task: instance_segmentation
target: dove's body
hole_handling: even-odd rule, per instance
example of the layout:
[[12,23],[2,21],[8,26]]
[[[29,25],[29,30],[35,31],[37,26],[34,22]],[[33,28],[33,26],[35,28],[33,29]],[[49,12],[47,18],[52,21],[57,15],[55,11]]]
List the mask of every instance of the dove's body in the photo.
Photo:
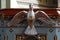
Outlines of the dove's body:
[[29,7],[29,11],[27,15],[27,18],[29,26],[32,28],[33,25],[35,20],[35,14],[33,10],[32,5],[29,5],[30,9]]
[[32,5],[30,3],[29,7],[29,11],[27,15],[27,20],[29,25],[28,26],[26,30],[25,29],[25,34],[30,35],[37,35],[37,32],[34,26],[35,18],[35,13],[34,13]]
[[27,16],[28,23],[31,28],[33,25],[35,20],[35,16],[33,11],[29,11],[28,15]]

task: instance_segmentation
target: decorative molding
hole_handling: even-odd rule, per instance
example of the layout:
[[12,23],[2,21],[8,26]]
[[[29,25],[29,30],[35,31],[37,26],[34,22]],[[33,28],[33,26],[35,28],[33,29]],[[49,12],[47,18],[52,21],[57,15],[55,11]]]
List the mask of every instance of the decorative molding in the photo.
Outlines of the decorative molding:
[[[7,17],[8,16],[12,16],[16,14],[17,12],[25,10],[28,11],[28,9],[4,9],[2,12],[2,17],[3,15],[2,20],[3,20],[2,23],[4,23],[4,15],[6,14],[6,18],[8,19],[10,17]],[[57,14],[56,9],[34,9],[34,12],[38,11],[36,10],[41,10],[45,11],[49,16],[50,13],[50,16],[56,16],[53,18],[57,17],[58,16],[58,12]],[[10,27],[6,26],[1,26],[0,28],[26,28],[26,26],[14,26]],[[52,27],[50,26],[36,26],[36,28],[50,28]],[[55,26],[53,27],[51,28],[60,28],[60,26]],[[11,14],[10,12],[11,10]],[[47,10],[48,10],[48,11],[47,12]],[[51,11],[52,10],[54,11]],[[9,13],[9,14],[8,15],[8,13]],[[57,19],[58,18],[56,18],[56,19]]]
[[[25,11],[29,11],[29,9],[25,9],[19,8],[21,9],[17,8],[19,9],[10,8],[12,9],[2,9],[2,13],[7,15],[14,15],[18,12],[25,10]],[[57,11],[56,13],[57,9],[34,9],[34,13],[35,12],[39,10],[41,10],[45,12],[49,15],[54,16],[58,16],[58,15]],[[53,11],[52,12],[52,10],[53,10]],[[8,13],[9,13],[10,14],[8,14]]]
[[57,40],[57,35],[54,35],[54,40]]
[[18,40],[22,40],[27,36],[23,35],[16,35],[16,38],[14,39]]
[[11,29],[8,31],[12,32],[15,30]]
[[50,33],[51,32],[55,31],[53,29],[49,29]]
[[4,40],[8,40],[8,35],[6,35],[8,34],[4,35]]
[[[4,26],[0,27],[1,28],[26,28],[28,26],[11,26],[13,27],[6,26],[2,27]],[[52,28],[50,27],[52,26],[35,26],[35,28]],[[53,28],[60,28],[60,27],[54,26],[56,27],[52,27]]]
[[[30,35],[20,34],[16,34],[16,40],[21,40],[19,39],[23,40],[29,37],[34,37],[38,39],[40,40],[45,39],[43,40],[48,40],[47,37],[48,39],[48,35],[46,34],[42,34],[34,35]],[[40,38],[41,39],[39,39],[39,38]]]
[[[47,34],[40,34],[38,36],[40,38],[39,40],[42,40],[43,39],[43,40],[48,40],[48,35]],[[43,37],[43,38],[42,37]],[[42,38],[42,39],[41,38]]]
[[2,32],[4,32],[4,29],[2,29]]

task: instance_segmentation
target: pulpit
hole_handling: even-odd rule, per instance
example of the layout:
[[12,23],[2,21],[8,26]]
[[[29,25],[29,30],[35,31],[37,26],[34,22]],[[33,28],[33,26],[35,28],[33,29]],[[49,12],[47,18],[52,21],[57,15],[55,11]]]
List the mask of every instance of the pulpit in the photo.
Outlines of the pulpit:
[[[1,11],[1,17],[2,17],[1,19],[3,20],[0,22],[5,23],[2,26],[0,25],[0,28],[3,28],[1,29],[1,32],[3,32],[1,33],[2,36],[2,33],[6,36],[3,36],[4,37],[4,40],[9,40],[10,39],[11,40],[11,39],[14,39],[14,40],[49,40],[49,36],[52,35],[51,37],[52,39],[57,40],[57,36],[54,36],[55,34],[54,33],[55,32],[55,29],[54,28],[56,28],[56,27],[50,28],[51,26],[48,26],[48,24],[45,23],[38,20],[36,20],[34,25],[37,30],[39,34],[36,35],[26,35],[26,34],[24,34],[25,28],[27,28],[27,26],[28,24],[27,24],[27,20],[24,20],[24,21],[18,24],[15,25],[14,26],[7,26],[7,23],[12,20],[11,19],[13,18],[14,15],[19,12],[25,10],[25,11],[28,11],[28,9],[5,9]],[[56,9],[34,9],[34,12],[38,11],[38,10],[41,10],[47,13],[46,14],[48,14],[50,18],[51,18],[55,20],[58,18],[58,14]],[[23,15],[21,15],[22,17]],[[14,36],[13,34],[15,34]],[[52,11],[52,10],[54,10]],[[4,33],[4,32],[6,32]],[[12,38],[10,39],[10,38]],[[58,27],[57,27],[58,28]],[[54,35],[53,35],[54,34]],[[52,38],[53,37],[53,38]]]

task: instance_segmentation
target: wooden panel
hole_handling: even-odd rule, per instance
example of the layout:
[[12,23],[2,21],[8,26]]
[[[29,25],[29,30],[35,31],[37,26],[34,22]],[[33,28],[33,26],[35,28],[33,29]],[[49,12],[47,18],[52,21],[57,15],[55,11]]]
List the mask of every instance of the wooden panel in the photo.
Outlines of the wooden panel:
[[47,34],[40,34],[38,35],[16,35],[16,40],[27,40],[29,37],[29,40],[30,40],[30,38],[34,39],[35,38],[37,40],[47,40]]
[[43,35],[45,34],[39,34],[38,37],[39,40],[47,40],[47,34]]
[[26,37],[24,35],[16,35],[16,40],[22,40]]
[[[3,12],[1,13],[8,15],[14,15],[19,12],[24,10],[27,11],[30,9],[5,9],[1,11]],[[45,11],[48,15],[58,15],[57,10],[55,9],[34,9],[34,12],[41,10]]]

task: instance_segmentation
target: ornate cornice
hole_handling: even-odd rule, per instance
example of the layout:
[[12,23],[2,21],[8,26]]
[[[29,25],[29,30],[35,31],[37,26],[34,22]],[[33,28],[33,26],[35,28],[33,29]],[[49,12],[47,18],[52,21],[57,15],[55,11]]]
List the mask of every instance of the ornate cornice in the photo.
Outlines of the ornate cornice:
[[[8,27],[10,26],[6,26],[4,27],[0,27],[1,28],[26,28],[28,26],[14,26]],[[60,28],[60,27],[56,26],[53,27],[49,26],[35,26],[35,28]]]

